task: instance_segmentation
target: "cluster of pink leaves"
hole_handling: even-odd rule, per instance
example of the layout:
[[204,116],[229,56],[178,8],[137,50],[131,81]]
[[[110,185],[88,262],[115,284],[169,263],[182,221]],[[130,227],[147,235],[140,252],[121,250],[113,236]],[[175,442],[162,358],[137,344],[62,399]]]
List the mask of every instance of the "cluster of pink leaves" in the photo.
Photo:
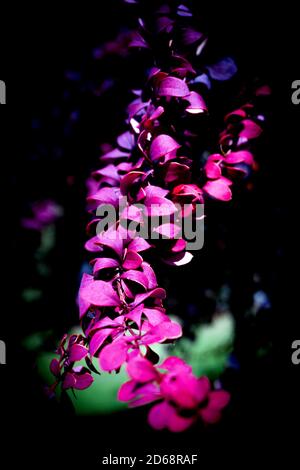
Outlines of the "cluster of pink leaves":
[[[247,147],[251,140],[259,136],[262,130],[253,105],[248,104],[225,116],[225,130],[220,134],[219,151],[208,156],[200,176],[192,172],[192,159],[184,155],[186,150],[193,155],[193,135],[188,129],[183,133],[178,132],[173,118],[174,112],[180,117],[193,116],[197,119],[207,113],[207,106],[197,87],[197,72],[186,58],[175,53],[169,40],[170,65],[166,71],[155,66],[149,71],[144,90],[134,90],[135,99],[128,107],[127,130],[117,138],[117,145],[102,156],[100,169],[94,171],[89,181],[88,209],[93,213],[100,204],[111,204],[118,210],[121,199],[126,197],[127,204],[118,215],[118,220],[100,234],[94,235],[99,218],[95,217],[88,226],[88,232],[93,234],[85,246],[95,257],[91,260],[92,274],[83,274],[79,294],[79,308],[83,334],[64,337],[57,351],[59,358],[52,361],[51,370],[56,379],[53,389],[60,383],[63,389],[85,389],[93,383],[92,372],[98,373],[92,359],[97,358],[101,371],[118,371],[125,363],[130,380],[122,386],[118,398],[135,406],[156,402],[149,412],[149,423],[156,429],[167,428],[172,431],[184,430],[200,418],[207,423],[216,423],[229,400],[228,393],[221,390],[213,391],[207,377],[196,378],[188,365],[178,358],[170,357],[158,366],[159,358],[151,347],[158,343],[172,342],[182,335],[181,326],[169,318],[163,306],[166,291],[159,286],[152,266],[143,259],[149,251],[155,250],[163,261],[174,266],[189,263],[193,256],[186,251],[186,240],[176,237],[176,225],[172,223],[159,225],[156,229],[164,238],[157,240],[146,240],[138,235],[138,228],[143,220],[136,204],[141,203],[148,208],[148,217],[175,216],[182,206],[182,217],[195,213],[196,204],[204,201],[207,196],[226,202],[232,198],[231,186],[236,176],[254,166],[253,157]],[[228,60],[207,68],[207,77],[221,79],[235,72],[232,62]],[[184,27],[184,43],[196,48],[198,54],[205,45],[206,38],[194,29]],[[175,20],[166,9],[159,14],[159,34],[172,34]],[[136,33],[132,47],[148,48],[149,44],[141,33]],[[189,10],[181,5],[176,15],[190,17]],[[127,221],[136,222],[136,230],[126,228]],[[84,359],[87,366],[76,366],[76,362]]]
[[223,390],[211,390],[211,386],[207,377],[198,378],[193,375],[191,367],[178,357],[168,357],[159,367],[155,367],[149,360],[134,353],[127,364],[127,370],[130,380],[120,387],[118,398],[122,401],[129,402],[131,407],[157,402],[151,409],[148,416],[148,421],[152,427],[159,430],[166,428],[174,432],[183,431],[189,427],[200,417],[207,424],[215,423],[220,419],[221,411],[228,403],[230,398],[229,393]]

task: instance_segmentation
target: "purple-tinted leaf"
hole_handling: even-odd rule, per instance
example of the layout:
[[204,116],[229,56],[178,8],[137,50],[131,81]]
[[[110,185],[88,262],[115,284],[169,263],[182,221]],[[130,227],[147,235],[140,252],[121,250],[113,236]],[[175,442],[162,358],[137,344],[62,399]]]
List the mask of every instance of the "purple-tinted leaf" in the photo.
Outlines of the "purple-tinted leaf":
[[216,179],[220,178],[221,174],[221,171],[220,166],[215,163],[211,161],[209,162],[207,162],[205,166],[205,171],[208,178],[212,179]]
[[143,176],[147,176],[144,172],[138,171],[131,171],[122,178],[120,184],[120,188],[121,192],[123,195],[127,195],[132,185],[137,181]]
[[102,370],[109,371],[115,370],[119,368],[125,362],[127,357],[128,345],[126,340],[122,339],[116,341],[104,347],[99,356],[99,360],[100,366]]
[[93,266],[93,271],[94,275],[103,269],[114,269],[118,267],[119,267],[119,262],[116,260],[112,258],[97,258],[94,263]]
[[145,200],[145,204],[147,208],[148,214],[150,217],[159,216],[167,216],[173,214],[177,211],[177,209],[173,202],[168,199],[159,197],[152,197]]
[[88,353],[88,349],[84,346],[79,344],[74,344],[70,347],[69,354],[69,358],[70,362],[74,362],[82,360]]
[[166,183],[176,183],[177,181],[182,183],[182,182],[186,183],[190,181],[191,174],[189,166],[175,162],[170,162],[168,165],[164,179]]
[[65,390],[70,388],[74,388],[76,383],[76,379],[74,374],[72,373],[67,372],[62,384],[62,389]]
[[85,249],[90,252],[96,253],[97,252],[102,252],[103,250],[103,249],[98,243],[98,236],[94,236],[85,243]]
[[161,369],[164,369],[172,372],[173,371],[183,370],[186,372],[191,373],[193,368],[189,365],[182,359],[178,357],[174,356],[171,356],[164,360],[160,366]]
[[157,93],[159,96],[163,96],[184,97],[188,95],[189,95],[190,91],[186,83],[182,80],[178,78],[168,76],[160,81],[157,89]]
[[147,185],[145,189],[145,193],[147,198],[157,197],[161,197],[162,198],[166,196],[169,192],[169,191],[158,186],[151,185]]
[[225,162],[229,164],[245,163],[252,166],[254,162],[253,157],[253,156],[250,151],[242,150],[244,151],[230,152],[227,156],[226,154]]
[[84,273],[82,277],[80,286],[78,300],[79,298],[79,303],[80,319],[86,313],[90,306],[90,302],[83,296],[80,294],[86,289],[88,289],[89,285],[93,282],[93,278],[91,275]]
[[135,140],[133,135],[131,132],[127,131],[126,131],[117,138],[117,142],[120,147],[124,149],[129,151],[133,148],[135,144]]
[[149,46],[148,44],[141,34],[137,32],[134,32],[131,42],[129,43],[129,47],[144,48],[149,48]]
[[243,125],[243,129],[240,133],[239,135],[240,137],[244,137],[247,139],[252,139],[257,137],[261,134],[262,130],[260,126],[258,125],[253,121],[249,119],[245,119],[242,123]]
[[143,262],[142,265],[143,272],[147,278],[148,282],[148,288],[151,289],[157,287],[157,281],[156,276],[153,269],[152,268],[149,263]]
[[164,313],[164,309],[160,308],[147,308],[143,307],[143,312],[146,317],[151,325],[151,326],[155,326],[163,322],[168,320],[168,316]]
[[215,391],[211,391],[209,397],[209,402],[208,406],[215,409],[220,410],[227,406],[230,400],[230,394],[224,390],[217,390]]
[[174,224],[170,223],[165,223],[152,230],[157,233],[158,233],[164,237],[167,238],[172,239],[178,236],[178,235],[180,231],[180,227]]
[[[153,327],[153,334],[158,337],[160,342],[167,340],[171,340],[179,338],[182,334],[182,330],[181,326],[177,323],[172,321],[165,321]],[[148,335],[145,335],[145,339],[146,337]]]
[[85,372],[82,374],[77,374],[76,377],[76,382],[74,388],[78,390],[84,390],[91,386],[94,380],[90,372]]
[[224,201],[228,201],[232,198],[232,194],[230,189],[229,186],[231,183],[225,178],[220,178],[218,179],[213,181],[209,181],[204,185],[203,190],[205,191],[211,196],[217,199]]
[[176,409],[172,405],[165,401],[162,402],[152,407],[149,413],[148,418],[149,423],[154,429],[159,430],[166,428],[173,432],[181,432],[185,430],[190,427],[194,420],[194,417],[190,418],[183,417],[177,413]]
[[94,194],[89,196],[87,199],[88,202],[96,202],[99,204],[97,205],[104,204],[110,204],[116,207],[118,203],[119,199],[119,191],[114,188],[105,187],[100,189]]
[[89,351],[91,356],[95,356],[95,355],[99,349],[103,344],[108,337],[112,334],[112,329],[110,328],[103,328],[105,329],[98,330],[92,337],[91,342],[90,340]]
[[201,39],[203,36],[204,35],[200,32],[190,27],[186,28],[185,27],[182,31],[182,39],[184,44],[189,45],[194,43]]
[[82,282],[80,288],[79,293],[79,297],[84,306],[83,311],[91,305],[102,307],[106,306],[109,307],[116,306],[120,305],[120,300],[118,296],[110,283],[99,280],[94,281],[93,277],[86,274],[84,274]]
[[205,103],[201,95],[193,91],[185,98],[189,103],[188,107],[186,109],[187,112],[191,114],[198,114],[207,111],[207,108]]
[[151,144],[150,151],[150,157],[153,161],[157,160],[161,157],[164,156],[169,153],[176,151],[180,146],[173,138],[168,135],[164,134],[162,134],[154,138],[154,139]]
[[122,151],[118,149],[113,149],[101,157],[101,161],[103,162],[110,161],[114,161],[118,159],[127,158],[131,155],[127,152]]
[[138,306],[140,304],[150,297],[153,297],[159,299],[163,299],[166,297],[166,293],[164,289],[162,288],[156,288],[152,290],[147,292],[148,293],[137,294],[134,301],[132,305],[132,307]]
[[227,80],[233,77],[237,71],[237,67],[233,59],[229,57],[227,57],[212,65],[207,67],[210,75],[212,79],[217,80],[224,81],[222,80]]
[[192,14],[189,8],[186,6],[182,4],[178,6],[177,13],[180,16],[187,17],[191,17],[192,15]]
[[141,237],[137,237],[133,239],[128,246],[128,250],[139,252],[147,250],[152,246],[143,238]]
[[51,361],[50,366],[50,370],[52,374],[56,377],[59,377],[60,375],[60,368],[59,361],[55,358]]
[[[113,164],[109,164],[103,168],[99,170],[97,170],[91,174],[95,177],[101,177],[101,176],[106,178],[105,181],[109,180],[107,179],[118,182],[120,179],[120,178],[117,167]],[[103,177],[102,180],[103,182]]]
[[[135,116],[139,113],[146,107],[147,107],[149,103],[147,102],[143,102],[138,98],[129,104],[127,108],[127,112],[130,118],[134,117]],[[143,114],[145,113],[140,113]]]
[[121,275],[121,278],[127,280],[137,283],[145,289],[149,288],[148,287],[148,281],[146,276],[142,272],[135,270],[128,270]]
[[121,401],[126,402],[130,401],[135,398],[137,392],[136,391],[136,381],[132,380],[130,380],[121,385],[121,386],[118,392],[118,400]]
[[123,240],[121,232],[113,229],[110,229],[98,235],[98,243],[113,250],[120,258],[122,258],[123,252]]
[[191,81],[190,83],[194,84],[201,83],[199,84],[203,84],[209,89],[211,89],[211,82],[207,74],[201,74]]
[[143,258],[136,252],[131,250],[127,250],[124,260],[122,265],[124,269],[135,269],[139,268],[143,261]]
[[143,313],[144,305],[142,304],[133,309],[127,314],[126,313],[126,318],[127,318],[133,321],[138,327],[139,329],[141,326],[141,318]]
[[131,379],[135,380],[138,382],[143,383],[151,381],[157,379],[157,374],[156,370],[151,362],[141,356],[137,356],[129,361],[127,365],[127,372]]

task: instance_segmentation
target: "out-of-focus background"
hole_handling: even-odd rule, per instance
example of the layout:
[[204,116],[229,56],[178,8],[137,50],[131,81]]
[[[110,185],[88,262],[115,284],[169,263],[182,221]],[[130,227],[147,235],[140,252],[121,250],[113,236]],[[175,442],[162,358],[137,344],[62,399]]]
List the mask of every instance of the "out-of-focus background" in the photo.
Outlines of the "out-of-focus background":
[[[293,75],[293,65],[287,70],[286,46],[289,40],[271,19],[270,12],[264,12],[254,4],[206,6],[191,1],[219,54],[233,56],[245,80],[260,77],[274,90],[269,104],[266,130],[255,152],[260,167],[245,189],[238,189],[231,203],[214,202],[209,204],[204,246],[192,263],[174,270],[161,265],[157,268],[161,285],[167,289],[167,309],[182,322],[185,334],[176,346],[161,346],[161,354],[180,354],[192,365],[196,374],[206,374],[213,380],[220,377],[224,386],[232,393],[232,401],[221,423],[208,431],[197,426],[181,436],[151,432],[146,422],[147,410],[128,410],[116,400],[116,392],[125,375],[104,374],[97,378],[93,387],[70,398],[75,409],[75,417],[69,403],[60,403],[46,399],[44,388],[49,379],[48,365],[58,340],[64,332],[78,329],[77,291],[87,258],[83,248],[86,238],[85,227],[88,220],[85,206],[86,178],[97,166],[101,143],[111,143],[123,129],[126,105],[130,98],[128,91],[134,82],[140,79],[140,63],[127,55],[126,34],[136,25],[131,9],[118,0],[96,6],[71,6],[66,15],[56,5],[49,8],[40,5],[28,19],[20,12],[6,36],[6,43],[10,45],[7,63],[11,64],[0,78],[7,80],[7,115],[3,118],[15,131],[8,140],[11,187],[4,200],[8,216],[5,230],[14,230],[12,275],[14,308],[5,306],[6,336],[13,339],[13,354],[7,358],[12,378],[9,383],[10,411],[16,427],[13,434],[21,438],[28,424],[32,430],[30,446],[43,449],[45,459],[64,449],[64,454],[79,454],[94,462],[108,449],[118,454],[124,447],[131,456],[136,452],[135,441],[139,435],[146,449],[197,449],[215,459],[218,445],[225,456],[244,444],[247,450],[267,449],[271,430],[276,432],[284,404],[277,395],[284,379],[279,371],[282,365],[289,367],[285,349],[293,339],[286,325],[291,317],[287,298],[289,273],[286,268],[286,252],[289,240],[289,214],[286,203],[287,193],[294,177],[293,128],[286,132],[286,119],[296,122],[298,116],[290,104],[289,83],[298,77]],[[278,350],[274,330],[278,325],[282,332],[282,353]],[[220,87],[217,92],[221,108],[228,99]],[[112,49],[118,36],[118,53]]]

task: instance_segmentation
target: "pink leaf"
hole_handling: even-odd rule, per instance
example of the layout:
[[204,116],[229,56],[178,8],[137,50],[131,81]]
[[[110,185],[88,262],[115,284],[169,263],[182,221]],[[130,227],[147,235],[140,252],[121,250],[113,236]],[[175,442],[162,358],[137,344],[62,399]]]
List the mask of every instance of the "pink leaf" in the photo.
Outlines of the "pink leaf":
[[168,199],[160,197],[152,197],[145,200],[145,204],[147,208],[148,214],[150,217],[157,216],[165,216],[170,215],[176,212],[177,210],[176,206],[173,203],[173,202]]
[[191,114],[198,114],[207,111],[207,108],[205,103],[201,95],[196,92],[192,91],[185,99],[189,102],[189,106],[185,110]]
[[218,179],[221,175],[221,171],[220,166],[213,162],[207,162],[205,166],[205,171],[208,178],[213,179]]
[[251,165],[253,164],[253,156],[250,151],[242,150],[244,151],[231,152],[226,156],[225,161],[225,162],[229,164],[244,163]]
[[90,373],[89,372],[85,372],[85,373],[76,375],[76,382],[74,388],[78,390],[84,390],[91,386],[94,380]]
[[123,268],[126,269],[136,269],[142,264],[143,260],[143,258],[136,252],[131,250],[127,250],[123,263]]
[[246,119],[242,121],[243,126],[243,130],[241,131],[239,135],[240,137],[244,137],[247,139],[252,139],[257,137],[261,134],[262,130],[260,126],[258,125],[253,121],[249,119]]
[[60,369],[59,362],[55,357],[51,362],[50,365],[50,370],[53,375],[57,377],[59,377],[60,373]]
[[167,154],[176,151],[180,146],[173,138],[168,135],[164,134],[162,134],[153,139],[150,148],[150,158],[154,161]]
[[102,307],[106,306],[111,307],[120,305],[120,300],[118,296],[110,283],[104,281],[98,280],[94,281],[93,277],[86,274],[83,277],[83,281],[80,287],[79,294],[80,302],[84,307],[83,311],[85,311],[86,307],[92,305]]
[[128,250],[139,252],[147,250],[152,246],[143,238],[141,237],[137,237],[133,239],[128,246]]
[[154,228],[154,231],[166,238],[172,239],[177,237],[180,231],[180,227],[174,224],[166,223],[167,224],[163,224],[156,228]]
[[120,189],[122,194],[124,195],[128,194],[128,193],[134,182],[135,182],[145,174],[144,172],[136,171],[131,171],[122,178],[120,184]]
[[104,371],[111,371],[119,368],[126,361],[128,348],[127,342],[122,338],[104,347],[99,356],[99,360],[100,366]]
[[82,359],[88,354],[88,350],[85,346],[78,344],[74,344],[70,347],[69,356],[69,360],[72,362],[80,361]]
[[190,92],[188,87],[186,83],[182,80],[178,78],[172,77],[169,76],[161,80],[158,86],[157,93],[160,96],[166,96],[183,97],[188,96]]
[[65,389],[74,388],[76,383],[76,379],[73,373],[70,373],[68,372],[65,377],[62,384],[62,389],[67,390]]
[[112,329],[110,328],[105,328],[96,332],[92,337],[91,342],[90,340],[89,351],[91,356],[95,356],[95,355],[99,349],[103,344],[108,337],[112,334]]
[[126,131],[117,138],[117,142],[120,147],[129,151],[130,150],[134,147],[135,143],[135,140],[133,134],[130,133],[132,132]]
[[213,181],[208,181],[203,188],[204,192],[205,191],[211,196],[217,199],[224,201],[228,201],[232,198],[232,194],[228,183],[226,179],[220,178],[220,179]]
[[127,372],[130,377],[138,382],[142,383],[151,381],[157,379],[157,373],[155,368],[151,362],[141,356],[130,359],[127,365]]
[[142,268],[144,273],[148,280],[148,289],[152,289],[156,287],[157,287],[157,281],[156,276],[153,269],[152,268],[149,263],[143,262],[142,264]]
[[100,270],[105,269],[117,268],[119,265],[118,261],[112,258],[97,258],[94,263],[93,266],[93,272],[94,274],[99,272]]
[[145,289],[149,288],[148,287],[148,282],[147,278],[142,272],[135,270],[128,270],[121,275],[121,278],[127,280],[137,283]]

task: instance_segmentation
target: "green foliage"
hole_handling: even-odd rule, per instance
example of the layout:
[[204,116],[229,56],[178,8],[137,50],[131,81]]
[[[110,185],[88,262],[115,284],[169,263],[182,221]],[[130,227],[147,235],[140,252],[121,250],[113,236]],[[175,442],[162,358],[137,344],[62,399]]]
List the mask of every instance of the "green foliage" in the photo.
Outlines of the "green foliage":
[[193,367],[193,371],[197,376],[206,375],[213,380],[220,376],[226,367],[229,355],[232,350],[234,338],[234,319],[230,313],[225,313],[214,317],[213,322],[207,325],[197,325],[194,329],[195,338],[192,340],[184,338],[178,341],[171,353],[182,357]]

